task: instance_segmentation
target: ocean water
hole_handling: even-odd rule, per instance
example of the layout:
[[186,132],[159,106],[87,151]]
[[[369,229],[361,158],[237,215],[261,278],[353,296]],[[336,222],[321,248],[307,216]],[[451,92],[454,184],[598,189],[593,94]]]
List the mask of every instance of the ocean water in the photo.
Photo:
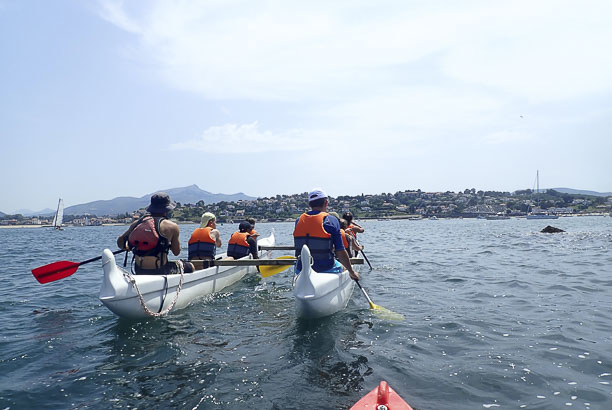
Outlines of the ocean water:
[[[291,286],[292,269],[263,280],[253,274],[217,295],[204,298],[164,318],[144,321],[125,321],[115,316],[97,300],[103,270],[99,261],[81,266],[73,276],[41,286],[29,270],[59,260],[82,261],[99,255],[104,248],[115,249],[115,239],[126,227],[97,227],[67,228],[61,232],[48,229],[0,229],[1,278],[0,302],[0,409],[145,408],[228,409],[346,409],[384,379],[416,409],[562,409],[612,409],[612,217],[575,217],[549,221],[517,219],[494,221],[480,220],[362,221],[367,233],[359,236],[374,270],[361,269],[362,283],[375,303],[405,316],[403,321],[391,320],[374,312],[357,288],[346,310],[321,320],[307,322],[296,319]],[[291,244],[292,223],[258,224],[256,229],[265,236],[274,228],[278,244]],[[547,223],[567,231],[561,234],[538,233]],[[181,225],[181,238],[184,245],[195,225]],[[220,226],[225,243],[236,226]]]

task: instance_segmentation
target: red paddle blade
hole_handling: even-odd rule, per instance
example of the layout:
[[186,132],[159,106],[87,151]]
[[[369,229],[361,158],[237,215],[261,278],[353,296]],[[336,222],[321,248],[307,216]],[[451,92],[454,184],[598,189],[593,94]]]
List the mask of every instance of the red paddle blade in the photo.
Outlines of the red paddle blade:
[[69,276],[76,272],[80,264],[75,262],[67,261],[59,261],[40,267],[33,269],[32,273],[37,280],[42,284],[50,282],[59,280]]

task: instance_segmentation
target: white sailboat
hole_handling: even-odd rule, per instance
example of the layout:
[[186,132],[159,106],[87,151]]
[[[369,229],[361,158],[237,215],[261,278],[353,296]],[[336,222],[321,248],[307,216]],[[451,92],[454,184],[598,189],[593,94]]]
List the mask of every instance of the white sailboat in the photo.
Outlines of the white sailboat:
[[52,223],[52,227],[59,230],[63,230],[62,225],[63,221],[64,207],[63,201],[60,197],[58,204],[57,210]]
[[[536,212],[531,211],[527,214],[526,218],[529,219],[558,219],[559,217],[558,215],[548,214],[550,213],[542,212],[541,210]],[[537,170],[536,175],[536,194],[540,194],[539,183],[539,170]]]

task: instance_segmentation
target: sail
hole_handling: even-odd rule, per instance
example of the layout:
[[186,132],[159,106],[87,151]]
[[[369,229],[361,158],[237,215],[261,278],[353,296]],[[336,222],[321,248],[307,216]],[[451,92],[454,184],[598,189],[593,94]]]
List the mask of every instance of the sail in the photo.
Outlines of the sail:
[[63,222],[63,218],[64,208],[63,201],[60,197],[58,204],[58,207],[55,215],[54,218],[52,226],[55,227],[61,227]]

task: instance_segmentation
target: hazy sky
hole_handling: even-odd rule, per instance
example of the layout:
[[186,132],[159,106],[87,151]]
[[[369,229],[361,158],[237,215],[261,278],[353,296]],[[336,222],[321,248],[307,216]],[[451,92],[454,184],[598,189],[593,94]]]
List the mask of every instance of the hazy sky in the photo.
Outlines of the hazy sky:
[[610,1],[305,1],[162,1],[0,0],[0,138],[2,150],[0,211],[53,208],[61,196],[66,206],[120,196],[141,196],[157,190],[194,184],[214,193],[242,192],[254,196],[304,192],[317,185],[332,195],[391,192],[407,189],[437,191],[475,189],[511,191],[534,187],[536,170],[540,169],[540,186],[612,191],[612,30]]

